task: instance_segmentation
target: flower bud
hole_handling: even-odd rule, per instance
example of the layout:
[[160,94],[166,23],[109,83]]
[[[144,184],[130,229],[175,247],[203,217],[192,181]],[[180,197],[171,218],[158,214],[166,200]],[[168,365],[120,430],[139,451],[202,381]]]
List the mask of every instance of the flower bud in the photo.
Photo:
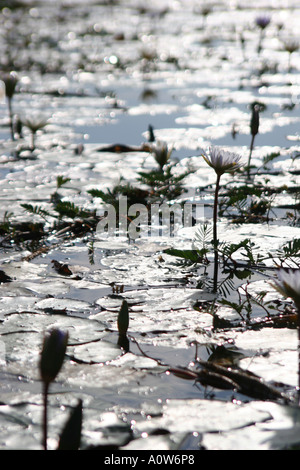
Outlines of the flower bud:
[[5,91],[6,97],[10,99],[13,97],[18,80],[17,75],[13,72],[12,72],[8,75],[7,75],[4,77],[2,79],[5,85]]
[[250,124],[251,132],[252,136],[255,136],[257,133],[258,135],[259,127],[259,110],[258,106],[254,106],[252,113],[251,121]]
[[263,30],[270,24],[271,20],[272,19],[268,16],[258,16],[255,20],[256,25]]
[[46,334],[44,338],[40,361],[40,369],[41,377],[44,383],[50,383],[54,381],[60,370],[62,366],[65,355],[68,339],[68,333],[63,332],[58,329],[53,329],[48,333]]

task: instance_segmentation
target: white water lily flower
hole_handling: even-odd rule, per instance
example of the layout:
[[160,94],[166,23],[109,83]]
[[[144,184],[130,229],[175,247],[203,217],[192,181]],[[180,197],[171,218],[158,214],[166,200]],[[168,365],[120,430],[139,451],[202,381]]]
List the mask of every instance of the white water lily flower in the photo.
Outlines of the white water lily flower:
[[290,269],[288,270],[280,269],[278,273],[278,280],[275,280],[274,284],[272,284],[274,288],[284,296],[289,297],[293,299],[298,309],[300,309],[300,269],[294,270]]
[[216,147],[210,147],[208,156],[204,151],[202,156],[209,166],[211,166],[220,177],[224,173],[229,173],[233,172],[242,166],[241,157],[235,153],[223,150]]

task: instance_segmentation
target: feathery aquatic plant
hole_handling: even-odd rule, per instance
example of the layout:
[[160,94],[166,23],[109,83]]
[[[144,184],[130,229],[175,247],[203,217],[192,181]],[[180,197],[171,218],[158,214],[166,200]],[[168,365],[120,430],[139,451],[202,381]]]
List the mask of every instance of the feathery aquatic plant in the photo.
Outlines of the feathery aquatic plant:
[[166,143],[158,141],[156,143],[152,145],[151,150],[153,154],[155,159],[159,166],[161,171],[163,171],[163,167],[167,164],[170,159],[173,149],[169,149]]

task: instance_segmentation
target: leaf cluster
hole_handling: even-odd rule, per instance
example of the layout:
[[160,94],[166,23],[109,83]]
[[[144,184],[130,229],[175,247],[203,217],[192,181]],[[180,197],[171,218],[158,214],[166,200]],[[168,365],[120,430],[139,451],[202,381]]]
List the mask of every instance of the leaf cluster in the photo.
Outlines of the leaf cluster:
[[190,169],[178,175],[174,175],[174,164],[164,165],[163,170],[153,170],[149,172],[138,172],[138,181],[143,184],[150,188],[150,202],[165,201],[170,201],[181,195],[185,190],[183,187],[183,181],[192,171]]

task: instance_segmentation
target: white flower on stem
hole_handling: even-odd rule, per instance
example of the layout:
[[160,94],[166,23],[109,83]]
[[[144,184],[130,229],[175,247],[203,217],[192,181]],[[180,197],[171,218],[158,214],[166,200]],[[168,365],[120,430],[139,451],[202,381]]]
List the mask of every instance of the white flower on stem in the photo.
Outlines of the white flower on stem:
[[204,151],[202,154],[202,156],[208,165],[213,168],[217,176],[215,190],[214,202],[213,217],[213,232],[214,254],[215,261],[214,264],[214,292],[217,288],[218,262],[218,252],[217,247],[218,243],[217,232],[218,201],[218,197],[220,186],[220,182],[221,176],[225,173],[232,173],[236,170],[242,166],[241,157],[235,153],[231,152],[225,151],[216,147],[210,147],[208,156]]
[[225,173],[231,173],[238,169],[242,167],[243,165],[241,161],[241,156],[235,153],[223,150],[216,147],[210,147],[208,156],[206,152],[202,152],[202,156],[208,165],[213,168],[218,176],[220,176]]
[[293,269],[286,270],[280,269],[278,273],[278,279],[276,280],[272,284],[275,289],[285,297],[292,298],[295,303],[298,310],[300,310],[300,269],[293,270]]

